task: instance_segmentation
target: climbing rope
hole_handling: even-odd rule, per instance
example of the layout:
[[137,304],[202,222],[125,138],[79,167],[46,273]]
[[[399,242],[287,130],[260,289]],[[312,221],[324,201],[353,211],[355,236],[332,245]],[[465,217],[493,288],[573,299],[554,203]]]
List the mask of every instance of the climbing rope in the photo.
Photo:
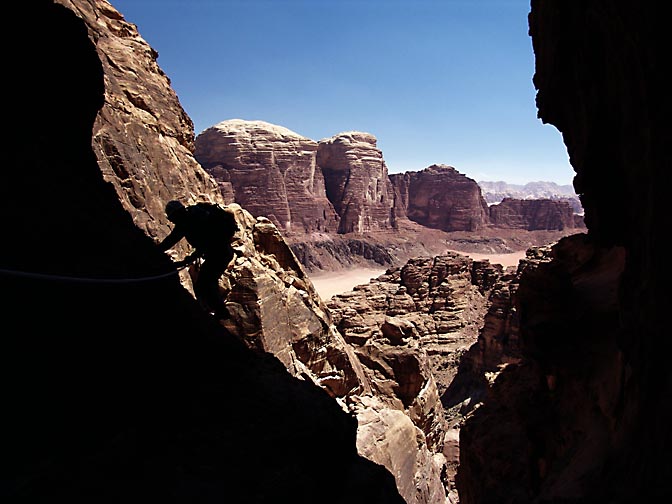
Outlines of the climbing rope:
[[4,269],[0,268],[0,275],[25,278],[76,283],[107,284],[122,284],[150,282],[170,277],[170,276],[177,275],[180,270],[185,268],[189,265],[185,265],[178,268],[162,274],[150,276],[133,278],[95,278],[77,277],[62,275],[57,275]]

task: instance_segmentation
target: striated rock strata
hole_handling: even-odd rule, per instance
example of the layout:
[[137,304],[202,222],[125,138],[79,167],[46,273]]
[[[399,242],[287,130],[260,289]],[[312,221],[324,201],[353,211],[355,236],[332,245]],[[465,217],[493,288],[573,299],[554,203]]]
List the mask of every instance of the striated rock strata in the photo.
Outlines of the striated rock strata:
[[499,228],[525,229],[530,231],[539,230],[562,230],[575,228],[581,226],[582,220],[577,219],[572,208],[568,202],[563,200],[543,199],[526,200],[506,198],[499,203],[489,206],[489,218],[492,225]]
[[[415,426],[423,432],[443,471],[443,482],[451,498],[455,498],[454,477],[457,464],[457,430],[459,419],[445,410],[440,399],[456,374],[460,357],[475,340],[488,303],[486,298],[502,273],[500,268],[491,265],[486,261],[474,261],[458,254],[451,253],[433,258],[419,258],[408,261],[403,267],[391,269],[366,285],[358,286],[351,292],[335,296],[328,303],[335,324],[354,349],[379,396],[396,401],[409,415]],[[413,465],[404,470],[407,474],[413,468],[419,475],[426,463],[416,459]],[[375,448],[371,459],[384,464],[385,454]],[[391,450],[397,460],[401,455]]]
[[[394,254],[385,252],[384,248],[418,248],[409,243],[429,230],[444,232],[478,232],[485,228],[509,230],[562,230],[583,227],[582,216],[568,216],[564,203],[537,201],[508,201],[488,210],[477,184],[451,167],[437,164],[420,172],[388,175],[382,155],[372,134],[357,132],[344,133],[317,143],[283,127],[264,122],[233,119],[223,121],[199,134],[195,141],[196,157],[216,181],[225,202],[236,202],[255,215],[268,217],[291,243],[304,267],[310,270],[323,269],[328,270],[356,264],[401,264],[412,255],[403,253],[403,259],[392,263]],[[422,256],[440,252],[426,248],[417,252]],[[408,211],[413,220],[407,218]]]
[[402,208],[409,219],[428,227],[449,231],[477,231],[488,224],[488,207],[481,194],[480,188],[476,182],[460,173],[452,167],[445,165],[433,165],[421,171],[390,175],[397,199],[396,206]]
[[223,194],[232,197],[230,201],[238,203],[254,215],[267,217],[285,233],[300,232],[336,232],[339,227],[339,218],[327,197],[322,170],[316,165],[317,143],[285,128],[261,121],[248,121],[233,119],[221,122],[205,130],[197,136],[195,143],[195,156],[199,162],[218,182]]
[[290,245],[292,250],[300,262],[308,271],[327,270],[332,270],[360,264],[362,260],[368,263],[374,263],[381,266],[392,266],[394,259],[386,247],[366,240],[353,238],[341,238],[337,236],[323,240],[312,242],[295,242]]
[[317,163],[323,171],[327,194],[341,219],[339,227],[339,233],[363,233],[384,229],[391,229],[396,226],[395,215],[393,211],[394,195],[382,153],[376,146],[377,139],[372,135],[364,132],[344,132],[319,142],[317,154]]

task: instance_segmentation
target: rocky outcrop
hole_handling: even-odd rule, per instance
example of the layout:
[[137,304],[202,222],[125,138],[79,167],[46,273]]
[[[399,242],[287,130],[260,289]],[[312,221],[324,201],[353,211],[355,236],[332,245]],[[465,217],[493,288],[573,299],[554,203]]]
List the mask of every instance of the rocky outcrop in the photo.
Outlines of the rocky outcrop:
[[[521,262],[520,278],[501,323],[494,326],[494,340],[487,323],[479,340],[480,360],[472,360],[473,369],[478,369],[493,386],[484,392],[483,403],[466,422],[461,431],[462,452],[458,480],[462,501],[481,502],[501,493],[515,500],[527,498],[530,489],[541,489],[544,479],[548,487],[543,491],[569,498],[580,491],[576,481],[563,489],[565,474],[552,475],[554,469],[570,453],[581,462],[571,470],[581,474],[594,471],[613,434],[609,429],[616,404],[617,385],[609,385],[610,377],[621,372],[619,367],[591,367],[591,361],[601,352],[611,363],[619,351],[609,340],[617,326],[617,287],[624,265],[624,249],[595,247],[585,235],[575,235],[561,241],[540,257]],[[486,447],[495,442],[515,456],[498,457]],[[485,473],[481,468],[487,457],[488,465]],[[478,485],[470,483],[475,476],[479,479]],[[501,359],[496,369],[497,355],[501,351]],[[601,334],[596,338],[595,332],[598,327]],[[598,397],[598,405],[590,404]]]
[[481,194],[480,188],[476,182],[460,173],[452,167],[445,165],[433,165],[421,171],[390,175],[397,199],[396,205],[403,209],[408,218],[425,226],[446,231],[477,231],[488,224],[488,207]]
[[499,228],[525,229],[530,231],[539,230],[562,230],[576,227],[582,221],[576,219],[573,210],[567,201],[562,200],[544,199],[525,200],[505,198],[498,204],[490,205],[489,210],[489,217],[492,225]]
[[255,218],[236,204],[231,206],[237,218],[240,229],[234,242],[236,260],[221,280],[221,286],[226,296],[226,305],[231,317],[223,322],[229,331],[256,352],[272,354],[282,363],[291,375],[310,380],[336,398],[370,394],[370,387],[358,360],[331,323],[329,314],[295,257],[275,226],[265,217]]
[[294,232],[336,232],[339,227],[339,218],[327,197],[322,170],[316,165],[317,143],[285,128],[262,121],[248,121],[234,119],[221,122],[205,130],[197,136],[195,143],[195,158],[218,182],[223,194],[233,196],[232,202],[238,203],[254,215],[267,217],[286,234]]
[[665,16],[660,5],[644,4],[633,10],[629,4],[596,0],[574,3],[533,0],[529,21],[536,62],[537,105],[541,119],[556,126],[562,134],[576,175],[574,185],[585,211],[587,234],[563,239],[553,248],[552,260],[522,276],[516,296],[522,361],[505,369],[494,382],[482,405],[470,416],[461,431],[461,462],[458,479],[461,503],[488,502],[660,502],[670,500],[672,473],[669,462],[671,413],[667,403],[672,393],[670,377],[667,310],[669,305],[668,258],[663,243],[668,229],[661,178],[670,165],[669,137],[672,109],[663,68],[669,57],[665,42]]
[[[227,299],[226,305],[231,316],[222,322],[227,329],[248,347],[261,355],[274,355],[292,376],[309,381],[322,388],[357,419],[357,448],[361,455],[385,467],[394,475],[400,493],[407,503],[417,504],[443,502],[446,497],[446,489],[441,479],[444,469],[442,450],[445,429],[438,392],[425,354],[399,346],[381,348],[361,352],[343,337],[332,322],[332,314],[323,304],[296,258],[276,228],[267,218],[255,218],[237,205],[232,205],[240,227],[234,243],[237,257],[219,283]],[[402,343],[394,338],[395,324],[392,318],[383,325],[383,332],[397,344]]]
[[[105,79],[104,104],[99,111],[94,122],[92,144],[103,178],[114,187],[124,207],[139,228],[154,238],[167,224],[162,203],[171,198],[178,198],[186,202],[205,199],[215,201],[220,200],[215,182],[200,168],[193,155],[194,138],[192,121],[182,108],[168,78],[156,62],[158,55],[142,38],[132,24],[127,23],[117,11],[106,2],[74,1],[59,2],[87,19],[96,20],[86,24],[86,29],[90,38],[95,41],[96,50]],[[147,184],[146,180],[157,180],[156,184]]]
[[531,270],[551,261],[551,246],[538,246],[529,248],[526,252],[526,257],[520,260],[517,268],[510,267],[495,279],[489,290],[488,308],[479,331],[477,341],[460,358],[457,373],[450,382],[441,399],[445,407],[464,418],[483,401],[491,385],[499,374],[506,366],[519,363],[521,359],[520,327],[519,308],[516,295],[522,276]]
[[502,270],[486,262],[475,261],[452,252],[442,256],[411,259],[404,266],[391,269],[384,275],[366,285],[358,286],[351,292],[335,296],[328,303],[334,322],[348,342],[362,347],[373,338],[387,337],[396,334],[390,324],[401,318],[411,329],[398,328],[404,336],[395,337],[407,343],[410,336],[432,356],[433,364],[432,369],[443,389],[452,380],[455,369],[447,373],[440,371],[447,367],[451,359],[458,360],[460,351],[466,350],[475,340],[483,317],[486,303],[485,292],[491,289]]
[[[459,419],[445,411],[440,399],[456,374],[460,357],[475,340],[487,305],[487,296],[501,274],[500,268],[456,254],[409,260],[403,267],[391,269],[385,274],[345,294],[334,296],[328,303],[335,325],[354,349],[379,396],[398,403],[422,433],[437,463],[429,475],[438,470],[443,476],[443,483],[451,496],[455,499],[454,478],[457,462],[457,430]],[[373,459],[390,467],[385,461],[406,458],[405,469],[398,463],[391,464],[398,473],[397,480],[410,482],[430,466],[420,458],[409,459],[398,452],[399,445],[388,449],[377,448],[372,453]],[[428,485],[426,491],[436,495],[438,490]],[[408,499],[407,494],[402,488],[401,494]]]
[[317,163],[322,170],[324,176],[327,194],[340,218],[339,233],[362,233],[385,229],[391,229],[396,226],[395,215],[393,211],[394,195],[383,156],[376,144],[377,140],[373,135],[363,132],[344,132],[319,142],[317,156]]

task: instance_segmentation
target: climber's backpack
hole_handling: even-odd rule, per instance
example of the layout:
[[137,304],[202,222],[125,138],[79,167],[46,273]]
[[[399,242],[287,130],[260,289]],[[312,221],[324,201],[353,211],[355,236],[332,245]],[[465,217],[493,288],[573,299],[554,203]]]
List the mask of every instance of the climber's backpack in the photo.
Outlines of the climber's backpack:
[[200,223],[199,227],[204,230],[208,230],[211,234],[213,230],[217,230],[217,239],[225,238],[230,241],[238,230],[238,226],[233,213],[229,211],[219,204],[213,203],[200,202],[195,204],[190,208],[192,215],[196,214]]

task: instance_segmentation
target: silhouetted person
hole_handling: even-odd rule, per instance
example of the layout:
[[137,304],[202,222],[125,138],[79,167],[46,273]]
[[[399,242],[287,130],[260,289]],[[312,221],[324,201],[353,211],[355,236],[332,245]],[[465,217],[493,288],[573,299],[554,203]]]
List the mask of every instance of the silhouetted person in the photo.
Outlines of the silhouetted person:
[[186,207],[179,201],[174,200],[167,203],[165,210],[168,219],[176,225],[169,235],[164,238],[159,245],[160,249],[165,251],[173,247],[183,238],[194,248],[193,252],[182,260],[175,263],[179,268],[189,264],[199,257],[203,258],[194,286],[194,290],[197,297],[218,318],[228,318],[228,312],[219,290],[218,282],[234,255],[234,251],[231,245],[232,238],[238,228],[234,216],[216,204],[202,202]]

